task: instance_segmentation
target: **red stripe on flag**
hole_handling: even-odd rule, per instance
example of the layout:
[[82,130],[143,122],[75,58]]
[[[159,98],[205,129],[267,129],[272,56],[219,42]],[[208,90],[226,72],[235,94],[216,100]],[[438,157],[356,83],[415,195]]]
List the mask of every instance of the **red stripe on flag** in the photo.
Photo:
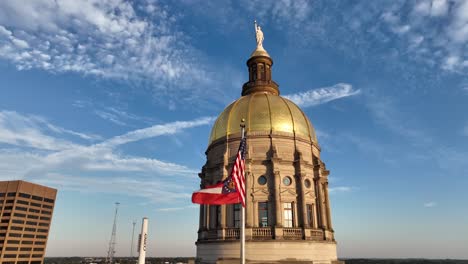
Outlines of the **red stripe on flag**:
[[245,172],[244,170],[245,166],[245,162],[243,159],[243,144],[245,144],[245,140],[244,138],[241,142],[239,149],[231,174],[231,176],[235,183],[237,191],[238,189],[238,194],[240,202],[241,202],[243,207],[245,207],[245,178],[244,176]]
[[233,204],[238,203],[238,194],[235,192],[227,194],[217,193],[212,193],[194,192],[192,195],[192,203],[201,204],[217,205],[228,204]]

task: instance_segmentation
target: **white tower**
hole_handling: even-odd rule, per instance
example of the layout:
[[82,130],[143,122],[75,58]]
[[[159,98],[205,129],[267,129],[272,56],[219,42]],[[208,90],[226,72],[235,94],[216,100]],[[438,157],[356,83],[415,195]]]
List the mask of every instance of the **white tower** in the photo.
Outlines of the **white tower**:
[[139,255],[138,264],[145,264],[145,260],[147,247],[147,238],[148,222],[148,218],[146,217],[144,217],[142,221],[142,226],[141,233],[139,237],[138,249]]

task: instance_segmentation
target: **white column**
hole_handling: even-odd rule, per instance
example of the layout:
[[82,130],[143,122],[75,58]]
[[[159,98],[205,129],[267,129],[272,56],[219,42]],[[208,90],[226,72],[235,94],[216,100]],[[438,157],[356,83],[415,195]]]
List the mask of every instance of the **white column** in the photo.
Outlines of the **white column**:
[[146,217],[144,217],[142,221],[142,227],[140,236],[139,251],[139,255],[138,264],[145,264],[145,260],[147,247],[147,238],[148,222],[148,218]]

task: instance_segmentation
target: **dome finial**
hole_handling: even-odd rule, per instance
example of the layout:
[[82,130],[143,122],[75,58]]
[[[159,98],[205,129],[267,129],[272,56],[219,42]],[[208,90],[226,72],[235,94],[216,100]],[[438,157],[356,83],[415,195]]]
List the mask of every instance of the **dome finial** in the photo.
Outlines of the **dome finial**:
[[254,51],[251,55],[251,57],[258,56],[263,56],[270,57],[266,50],[263,47],[264,36],[263,31],[262,31],[260,26],[258,25],[256,20],[254,20],[254,24],[256,37],[256,41],[257,45],[255,50]]

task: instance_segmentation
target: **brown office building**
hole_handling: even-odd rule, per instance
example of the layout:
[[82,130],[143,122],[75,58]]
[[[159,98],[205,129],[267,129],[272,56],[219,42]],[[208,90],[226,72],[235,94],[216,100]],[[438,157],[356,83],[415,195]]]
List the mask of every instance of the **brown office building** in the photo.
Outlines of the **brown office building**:
[[43,263],[50,226],[57,190],[47,187],[23,181],[0,181],[0,264],[41,264]]

